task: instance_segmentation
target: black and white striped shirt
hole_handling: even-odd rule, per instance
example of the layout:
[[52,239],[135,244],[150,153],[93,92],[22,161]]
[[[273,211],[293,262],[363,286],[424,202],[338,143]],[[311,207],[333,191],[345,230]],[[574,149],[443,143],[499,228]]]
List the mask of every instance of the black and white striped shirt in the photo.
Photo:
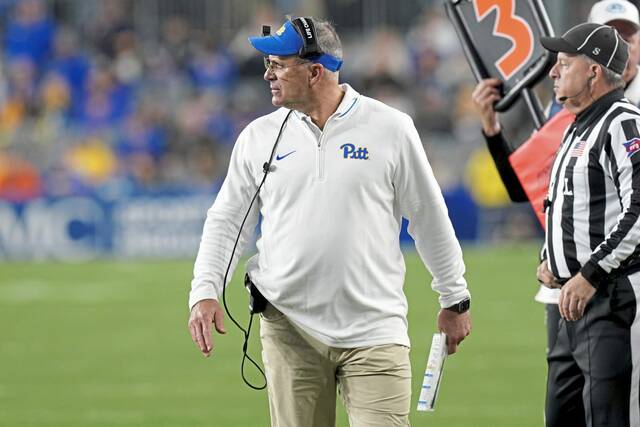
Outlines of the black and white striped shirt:
[[562,281],[580,273],[593,285],[598,286],[611,274],[632,271],[640,268],[640,155],[635,154],[640,150],[640,110],[625,99],[622,90],[615,90],[603,96],[577,116],[576,120],[566,131],[552,169],[546,211],[547,228],[544,253],[554,276]]

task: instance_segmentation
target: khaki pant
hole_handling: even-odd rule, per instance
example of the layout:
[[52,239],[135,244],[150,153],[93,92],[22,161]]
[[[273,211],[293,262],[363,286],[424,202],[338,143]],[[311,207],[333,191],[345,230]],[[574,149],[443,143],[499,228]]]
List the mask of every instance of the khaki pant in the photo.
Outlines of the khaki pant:
[[411,371],[408,348],[400,345],[387,345],[350,349],[335,348],[324,345],[293,325],[282,313],[269,304],[266,310],[261,316],[261,338],[263,349],[262,355],[266,373],[272,427],[335,427],[336,388],[338,388],[347,411],[351,427],[379,427],[408,426],[411,395]]

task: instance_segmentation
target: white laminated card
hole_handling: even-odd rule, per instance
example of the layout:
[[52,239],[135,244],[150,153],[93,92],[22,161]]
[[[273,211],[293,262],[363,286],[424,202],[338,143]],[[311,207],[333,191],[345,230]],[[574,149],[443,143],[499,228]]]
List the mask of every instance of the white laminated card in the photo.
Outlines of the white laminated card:
[[444,364],[447,355],[446,334],[440,332],[433,335],[432,341],[424,376],[423,382],[417,407],[417,411],[434,411],[435,402],[437,397],[442,377]]

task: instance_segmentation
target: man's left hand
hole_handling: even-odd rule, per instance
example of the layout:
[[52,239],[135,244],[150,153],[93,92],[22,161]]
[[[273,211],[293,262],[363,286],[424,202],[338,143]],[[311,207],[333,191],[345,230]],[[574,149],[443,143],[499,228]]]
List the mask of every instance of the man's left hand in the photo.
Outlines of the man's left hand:
[[578,274],[569,280],[566,284],[562,286],[558,305],[561,317],[569,321],[575,321],[582,318],[586,306],[596,292],[596,288],[589,283],[579,272]]
[[445,309],[441,309],[438,315],[438,328],[447,335],[447,340],[448,354],[454,354],[457,350],[458,345],[471,333],[471,318],[469,310],[461,314]]

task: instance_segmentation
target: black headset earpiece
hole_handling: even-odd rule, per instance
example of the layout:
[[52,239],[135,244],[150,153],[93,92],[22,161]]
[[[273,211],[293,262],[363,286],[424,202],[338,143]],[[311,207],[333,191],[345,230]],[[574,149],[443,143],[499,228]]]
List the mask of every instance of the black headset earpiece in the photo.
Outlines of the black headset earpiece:
[[302,37],[303,41],[303,46],[298,53],[301,58],[306,58],[322,54],[321,50],[319,48],[316,35],[315,26],[311,18],[307,17],[300,17],[294,19],[291,21],[295,28]]

